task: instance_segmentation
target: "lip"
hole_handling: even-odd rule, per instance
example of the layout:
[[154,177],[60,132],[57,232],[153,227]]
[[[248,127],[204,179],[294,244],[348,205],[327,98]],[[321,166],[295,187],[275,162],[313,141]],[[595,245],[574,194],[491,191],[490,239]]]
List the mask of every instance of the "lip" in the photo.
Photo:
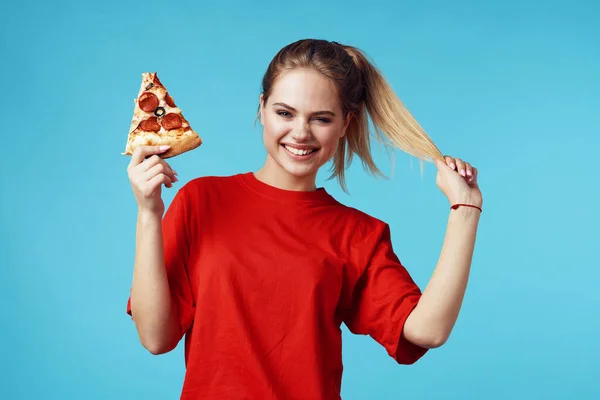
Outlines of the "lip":
[[313,149],[317,149],[311,153],[307,155],[297,155],[293,153],[288,150],[287,149],[284,144],[281,144],[281,146],[287,155],[291,158],[298,161],[304,161],[312,159],[319,151],[321,149],[316,147],[303,146],[302,148],[289,145],[288,146],[296,148],[300,150]]

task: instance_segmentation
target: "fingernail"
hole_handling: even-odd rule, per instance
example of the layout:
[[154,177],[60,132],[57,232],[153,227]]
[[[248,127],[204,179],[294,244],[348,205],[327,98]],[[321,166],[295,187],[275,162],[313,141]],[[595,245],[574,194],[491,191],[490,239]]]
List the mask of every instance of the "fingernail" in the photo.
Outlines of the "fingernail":
[[472,176],[472,171],[470,170],[468,170],[467,173],[468,176]]
[[173,172],[176,177],[178,174],[174,169]]
[[456,165],[452,162],[450,166],[451,166],[452,169],[455,169],[456,167]]
[[165,146],[160,146],[159,149],[161,151],[165,151],[169,149],[171,147],[167,145],[163,145]]
[[466,170],[462,169],[461,168],[460,173],[464,178],[465,174],[465,171]]

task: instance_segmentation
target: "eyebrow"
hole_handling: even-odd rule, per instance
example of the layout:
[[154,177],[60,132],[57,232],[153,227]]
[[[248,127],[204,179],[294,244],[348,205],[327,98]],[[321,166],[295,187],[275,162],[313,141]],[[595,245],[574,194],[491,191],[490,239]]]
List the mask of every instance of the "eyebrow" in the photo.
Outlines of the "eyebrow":
[[[271,106],[275,107],[278,106],[286,108],[290,110],[291,111],[296,112],[298,111],[294,108],[284,103],[280,102],[276,103],[275,103]],[[318,111],[313,113],[313,114],[324,115],[329,115],[333,117],[337,116],[334,112],[327,110],[321,110],[323,111]]]

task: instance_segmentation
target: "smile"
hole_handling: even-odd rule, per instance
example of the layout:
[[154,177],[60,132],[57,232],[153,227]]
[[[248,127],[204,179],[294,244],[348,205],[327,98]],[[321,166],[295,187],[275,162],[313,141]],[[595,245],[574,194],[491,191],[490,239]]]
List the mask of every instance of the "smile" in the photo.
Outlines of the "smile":
[[304,157],[314,153],[320,149],[316,148],[307,148],[301,149],[297,148],[284,144],[282,144],[282,148],[283,147],[290,153],[296,156],[299,156]]

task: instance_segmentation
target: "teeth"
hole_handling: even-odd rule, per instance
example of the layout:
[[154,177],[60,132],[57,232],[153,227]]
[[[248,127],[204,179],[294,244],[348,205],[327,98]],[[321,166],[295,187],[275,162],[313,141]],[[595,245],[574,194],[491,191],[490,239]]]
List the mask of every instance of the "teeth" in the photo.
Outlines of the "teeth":
[[308,149],[302,150],[296,149],[292,147],[285,145],[285,147],[286,149],[294,154],[299,155],[306,155],[313,152],[316,149]]

